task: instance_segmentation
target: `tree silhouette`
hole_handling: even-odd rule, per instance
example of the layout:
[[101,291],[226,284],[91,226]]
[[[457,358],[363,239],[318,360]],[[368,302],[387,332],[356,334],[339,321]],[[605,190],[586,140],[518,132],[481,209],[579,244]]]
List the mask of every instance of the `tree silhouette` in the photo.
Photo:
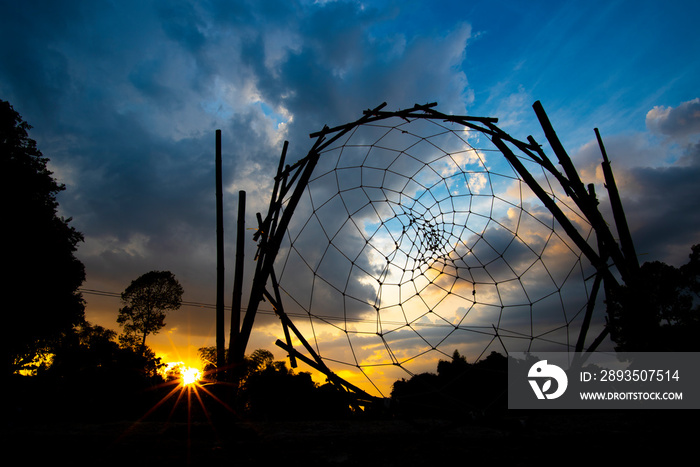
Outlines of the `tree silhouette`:
[[612,329],[611,336],[616,345],[616,350],[632,352],[639,351],[697,351],[700,347],[696,338],[700,329],[700,245],[694,245],[691,249],[689,262],[679,268],[674,267],[658,261],[646,262],[640,267],[636,287],[621,287],[617,290],[613,290],[607,300]]
[[[198,354],[201,361],[203,365],[202,369],[205,374],[211,375],[215,374],[217,369],[216,365],[217,357],[217,346],[210,346],[208,347],[202,347],[198,349]],[[228,355],[228,351],[226,348],[226,356]]]
[[423,373],[412,376],[409,380],[402,379],[393,383],[391,398],[401,414],[413,417],[450,418],[468,415],[473,417],[505,410],[507,399],[506,395],[507,385],[507,358],[496,352],[492,352],[484,359],[472,364],[468,362],[456,349],[451,360],[439,360],[436,373]]
[[[238,371],[240,378],[238,378],[238,387],[243,388],[248,378],[253,374],[260,373],[271,367],[275,371],[287,372],[289,371],[283,361],[275,361],[273,353],[265,349],[257,349],[252,354],[245,356],[242,366]],[[211,346],[209,347],[202,347],[198,349],[198,354],[203,364],[203,371],[210,376],[217,375],[217,346]],[[229,350],[225,350],[227,358]]]
[[70,220],[57,216],[58,203],[55,196],[66,188],[54,179],[47,167],[49,159],[44,157],[33,139],[27,135],[31,128],[7,101],[0,101],[0,199],[4,220],[3,236],[5,248],[3,255],[4,276],[2,286],[5,332],[2,341],[4,374],[8,375],[23,369],[29,369],[51,341],[84,320],[84,301],[78,289],[85,279],[84,266],[74,255],[78,243],[83,240],[82,235],[69,225]]
[[136,349],[122,347],[117,343],[116,332],[85,321],[58,337],[50,346],[50,357],[32,377],[18,378],[12,386],[15,393],[10,400],[17,407],[23,408],[16,415],[30,418],[103,421],[110,417],[140,416],[151,401],[153,393],[163,381],[158,373],[159,361],[149,349],[143,354]]
[[137,348],[120,346],[117,342],[117,336],[116,332],[98,325],[93,325],[88,322],[84,322],[62,336],[53,347],[53,358],[50,366],[42,373],[71,382],[75,385],[84,385],[88,380],[93,383],[108,382],[110,386],[118,385],[139,387],[148,380],[156,377],[160,362],[149,348],[144,352],[140,352]]
[[127,346],[138,347],[142,353],[146,350],[146,337],[150,334],[156,334],[165,324],[166,312],[179,309],[182,301],[183,289],[181,285],[170,271],[150,271],[131,282],[121,295],[121,299],[124,306],[120,308],[117,321],[123,328],[123,333],[120,337],[120,341]]
[[[237,384],[232,385],[229,381],[210,391],[216,391],[219,396],[231,397],[237,409],[248,417],[256,419],[338,419],[350,416],[349,400],[345,391],[329,383],[318,386],[308,372],[296,372],[288,368],[285,362],[276,360],[271,352],[265,349],[257,349],[249,355],[245,356]],[[211,346],[197,349],[204,366],[205,378],[217,371],[216,365],[217,347]]]

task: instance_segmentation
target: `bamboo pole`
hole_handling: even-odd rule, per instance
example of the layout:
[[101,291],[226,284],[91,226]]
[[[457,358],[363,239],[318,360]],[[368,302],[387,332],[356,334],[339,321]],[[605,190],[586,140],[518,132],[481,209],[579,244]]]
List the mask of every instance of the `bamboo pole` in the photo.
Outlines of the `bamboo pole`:
[[[595,276],[594,282],[589,296],[585,314],[582,323],[575,349],[576,354],[580,354],[584,350],[586,336],[589,329],[599,290],[601,284],[604,279],[604,275],[602,272],[598,271]],[[605,252],[605,246],[598,238],[598,248],[601,261],[607,261],[608,256]],[[589,185],[589,192],[592,198],[595,198],[594,184]]]
[[377,400],[377,398],[369,394],[363,390],[338,376],[327,367],[324,363],[315,361],[305,356],[292,347],[288,345],[284,342],[278,339],[275,343],[276,345],[318,371],[324,374],[334,383],[346,389],[354,392],[356,396],[362,396],[360,400],[371,401]]
[[620,242],[622,252],[625,258],[632,270],[637,270],[639,267],[639,263],[620,197],[609,160],[601,137],[598,129],[596,127],[594,130],[603,158],[602,167],[605,181],[605,185],[609,194],[612,211]]
[[224,253],[223,212],[222,159],[221,130],[216,130],[216,152],[215,156],[216,186],[216,227],[217,249],[217,270],[216,305],[216,334],[217,356],[217,368],[222,369],[225,365],[225,345],[224,322]]
[[[259,223],[260,227],[266,226],[269,232],[262,232],[258,258],[258,264],[253,279],[247,310],[242,322],[239,342],[236,351],[236,358],[242,360],[248,343],[260,302],[266,293],[265,286],[273,270],[275,260],[285,233],[292,216],[306,188],[323,149],[351,130],[352,127],[343,128],[336,134],[326,139],[329,128],[325,127],[319,134],[313,146],[305,157],[292,166],[287,168],[283,174],[279,174],[280,179],[286,179],[290,170],[294,170],[291,180],[287,181],[286,186],[280,187],[280,193],[270,201],[270,210],[267,217],[263,223]],[[287,191],[292,189],[292,184],[294,187],[283,211],[282,210],[282,197]],[[366,115],[355,122],[355,126],[365,123],[370,115]],[[373,111],[377,112],[387,104],[383,103]],[[287,151],[285,146],[283,156]]]
[[591,224],[600,240],[605,244],[606,252],[612,259],[625,283],[631,282],[631,272],[628,263],[602,215],[597,207],[597,201],[590,198],[583,185],[574,166],[554,130],[540,102],[540,100],[532,104],[546,136],[550,144],[565,172],[575,196],[574,201]]
[[234,282],[232,298],[231,315],[228,361],[229,366],[234,365],[234,354],[240,332],[241,318],[242,287],[244,271],[244,254],[245,246],[244,242],[245,226],[246,191],[240,190],[239,195],[237,226],[237,237],[235,263]]
[[[300,199],[318,159],[318,153],[315,153],[308,161],[307,165],[303,168],[303,173],[299,183],[296,187],[289,203],[288,209],[283,212],[279,225],[282,235],[276,235],[268,236],[268,233],[264,233],[265,251],[261,251],[258,259],[259,263],[253,281],[249,303],[242,323],[239,343],[236,357],[242,361],[248,343],[257,311],[265,290],[265,286],[270,274],[284,234],[294,209]],[[279,215],[280,204],[275,211],[275,215]]]
[[513,153],[499,137],[493,137],[492,141],[520,175],[533,192],[553,215],[558,222],[567,234],[594,266],[598,269],[604,268],[598,255],[586,241],[567,217],[541,187]]

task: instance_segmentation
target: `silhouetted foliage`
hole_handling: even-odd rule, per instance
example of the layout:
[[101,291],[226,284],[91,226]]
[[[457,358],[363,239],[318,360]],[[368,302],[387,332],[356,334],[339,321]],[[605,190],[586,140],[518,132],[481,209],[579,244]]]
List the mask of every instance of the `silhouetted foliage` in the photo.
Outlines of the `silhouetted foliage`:
[[252,418],[302,418],[306,415],[313,397],[313,392],[316,386],[309,373],[303,373],[295,374],[289,370],[284,362],[276,362],[268,359],[261,361],[253,361],[242,390],[242,396],[246,403],[246,411]]
[[[307,372],[295,372],[287,367],[285,361],[276,361],[270,351],[258,348],[244,359],[244,367],[236,373],[240,378],[235,386],[235,393],[231,395],[235,400],[233,404],[249,418],[258,419],[294,420],[313,419],[339,419],[352,415],[347,395],[332,384],[319,385],[313,381],[311,374]],[[204,366],[205,379],[210,379],[210,375],[216,375],[216,346],[199,348],[199,354]],[[226,387],[232,388],[231,384],[227,382]]]
[[115,340],[116,332],[84,322],[55,339],[50,348],[50,357],[34,376],[15,376],[10,389],[16,393],[11,399],[17,410],[21,410],[22,417],[33,417],[65,419],[89,419],[102,420],[112,417],[123,417],[128,414],[140,416],[149,402],[145,396],[152,388],[163,382],[157,371],[160,362],[149,349],[143,354],[131,348],[121,348]]
[[505,410],[507,402],[507,358],[494,351],[484,359],[471,365],[456,349],[450,361],[440,360],[437,366],[437,373],[424,373],[415,375],[408,380],[402,379],[395,382],[392,389],[391,398],[399,414],[411,417],[431,418],[476,417]]
[[84,319],[84,301],[78,289],[85,279],[84,266],[74,255],[78,243],[83,240],[82,235],[69,225],[70,220],[57,216],[58,203],[56,197],[65,187],[54,179],[47,167],[49,159],[44,157],[33,139],[27,136],[31,128],[7,101],[0,101],[0,208],[4,217],[4,240],[3,265],[6,272],[2,282],[2,293],[4,304],[3,326],[6,331],[2,339],[4,374],[8,375],[21,370],[32,369],[52,340],[69,330]]
[[95,377],[97,373],[110,372],[116,364],[119,347],[116,342],[116,332],[97,325],[93,326],[89,322],[84,322],[62,336],[54,347],[54,355],[50,366],[45,371],[63,377],[75,376],[88,373],[91,377]]
[[131,282],[121,295],[121,299],[124,306],[120,308],[117,321],[123,328],[123,333],[119,338],[124,346],[138,348],[145,352],[146,347],[145,342],[148,335],[157,333],[165,324],[166,312],[179,309],[182,301],[183,288],[171,272],[167,271],[150,271]]
[[42,373],[78,384],[105,382],[111,386],[140,387],[161,381],[157,370],[163,365],[150,348],[146,348],[144,353],[132,347],[120,346],[116,341],[116,332],[102,327],[85,322],[64,335],[55,346],[52,364]]
[[[198,355],[203,365],[203,373],[212,375],[215,374],[217,369],[216,362],[217,350],[216,346],[211,346],[207,347],[202,347],[198,349]],[[228,350],[226,350],[226,356],[228,356]]]
[[658,261],[644,263],[641,267],[635,284],[611,291],[607,301],[612,329],[611,336],[616,345],[616,350],[632,352],[647,351],[700,351],[700,344],[697,338],[700,328],[700,245],[694,245],[691,250],[689,262],[679,268],[674,267]]

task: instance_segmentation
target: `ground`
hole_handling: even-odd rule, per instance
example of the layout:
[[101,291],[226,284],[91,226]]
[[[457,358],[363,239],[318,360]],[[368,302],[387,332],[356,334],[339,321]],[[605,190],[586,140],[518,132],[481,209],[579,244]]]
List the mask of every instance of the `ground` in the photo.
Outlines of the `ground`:
[[336,413],[295,411],[285,418],[246,417],[222,403],[227,393],[210,386],[189,396],[164,398],[173,389],[169,387],[146,391],[131,400],[122,391],[100,392],[94,387],[78,391],[72,385],[64,389],[34,384],[34,380],[27,380],[30,384],[15,384],[5,393],[1,433],[6,459],[16,457],[27,465],[122,466],[296,466],[376,466],[505,465],[509,466],[550,465],[629,465],[635,461],[647,466],[656,461],[664,465],[681,463],[682,454],[695,454],[697,443],[697,410],[544,410],[503,411],[479,418],[455,414],[452,419],[417,419],[385,409],[380,412],[339,418]]
[[232,465],[239,466],[268,465],[291,466],[396,466],[465,464],[480,465],[490,464],[516,466],[548,464],[558,458],[570,465],[610,464],[614,462],[649,461],[656,459],[668,463],[678,462],[683,451],[691,451],[694,434],[678,424],[693,421],[694,413],[637,413],[566,413],[526,415],[479,421],[397,420],[282,421],[205,420],[189,421],[125,421],[101,423],[49,422],[5,426],[2,435],[8,447],[5,453],[16,452],[32,466],[47,462],[69,465]]

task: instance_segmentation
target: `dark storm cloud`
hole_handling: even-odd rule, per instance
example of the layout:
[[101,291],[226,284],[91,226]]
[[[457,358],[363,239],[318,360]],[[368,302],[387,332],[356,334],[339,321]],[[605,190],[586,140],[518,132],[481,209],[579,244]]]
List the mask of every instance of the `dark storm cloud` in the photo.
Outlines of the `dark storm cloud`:
[[[438,99],[449,109],[463,110],[466,102],[466,77],[458,68],[464,58],[464,53],[470,30],[467,26],[458,25],[435,36],[407,36],[401,33],[381,34],[379,27],[384,22],[392,20],[392,12],[379,11],[369,6],[362,8],[355,2],[328,2],[322,5],[298,7],[306,13],[303,17],[293,16],[286,18],[286,23],[271,31],[264,31],[245,43],[242,54],[246,64],[255,70],[258,88],[268,102],[288,108],[295,116],[294,128],[299,128],[300,132],[291,135],[303,137],[326,124],[332,126],[359,118],[363,109],[377,106],[385,100],[395,109]],[[287,40],[283,47],[272,48],[271,43],[277,37]],[[260,53],[266,54],[266,60],[260,60]],[[292,144],[299,144],[292,137]]]
[[191,2],[183,1],[159,1],[155,3],[158,17],[167,36],[191,52],[196,53],[204,47],[207,41],[203,31],[206,25],[204,20],[199,15],[197,9]]
[[628,174],[630,178],[628,185],[633,188],[632,197],[624,200],[628,216],[637,228],[634,234],[638,253],[644,255],[640,258],[644,261],[662,260],[678,266],[686,262],[692,245],[700,243],[700,212],[697,207],[700,196],[700,144],[694,144],[687,147],[680,160],[683,164],[667,167],[642,167],[632,169]]
[[[460,72],[444,75],[444,66],[458,65],[469,30],[456,30],[456,37],[414,38],[397,37],[400,47],[383,37],[371,38],[372,26],[390,17],[355,3],[333,2],[323,5],[284,2],[276,7],[265,4],[235,4],[214,2],[196,6],[189,2],[157,2],[154,7],[136,8],[130,21],[123,10],[102,11],[79,2],[60,9],[40,10],[30,17],[24,10],[16,11],[36,34],[32,42],[18,41],[20,50],[4,52],[12,66],[2,81],[3,92],[18,99],[22,111],[35,124],[40,137],[61,141],[65,151],[52,158],[57,167],[68,165],[79,183],[75,196],[96,207],[86,209],[100,220],[96,230],[119,228],[123,213],[138,215],[134,205],[170,195],[168,189],[178,185],[185,192],[192,174],[186,174],[187,166],[204,169],[203,153],[211,150],[211,136],[216,125],[223,128],[234,163],[228,169],[255,178],[268,176],[274,168],[282,141],[270,142],[274,130],[269,116],[249,107],[251,101],[262,100],[274,111],[281,105],[293,119],[285,130],[296,150],[289,157],[302,157],[309,145],[308,133],[326,124],[335,124],[359,117],[363,108],[388,100],[402,104],[443,94],[447,84],[452,98],[464,82]],[[162,178],[163,158],[178,164],[184,171],[170,171],[169,188],[154,184]],[[392,82],[398,75],[412,75],[411,86],[392,86]],[[45,109],[59,113],[50,126],[40,120]],[[432,48],[443,44],[449,46],[445,52],[429,53]],[[251,162],[257,162],[261,168],[250,173]],[[210,113],[202,109],[202,101],[209,102]],[[57,21],[53,28],[47,27],[49,19]],[[224,90],[214,90],[218,79]]]

